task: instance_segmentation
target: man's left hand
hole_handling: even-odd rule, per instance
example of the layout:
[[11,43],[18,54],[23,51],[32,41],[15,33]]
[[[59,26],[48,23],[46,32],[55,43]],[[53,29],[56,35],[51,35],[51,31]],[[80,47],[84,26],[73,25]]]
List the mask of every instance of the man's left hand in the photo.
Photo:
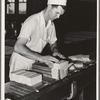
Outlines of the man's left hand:
[[57,56],[63,59],[67,58],[66,57],[60,53],[58,52],[54,52],[53,55],[54,56],[56,57]]

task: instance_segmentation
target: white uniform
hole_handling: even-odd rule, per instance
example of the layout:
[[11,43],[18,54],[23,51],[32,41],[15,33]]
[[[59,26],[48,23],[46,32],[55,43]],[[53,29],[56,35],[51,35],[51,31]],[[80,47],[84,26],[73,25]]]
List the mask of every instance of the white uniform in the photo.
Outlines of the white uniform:
[[[54,44],[52,43],[56,42],[57,38],[56,37],[56,33],[54,24],[50,19],[46,27],[44,18],[43,14],[43,11],[40,12],[40,13],[30,16],[24,23],[22,26],[20,33],[18,37],[19,38],[23,37],[28,39],[28,41],[26,45],[29,48],[34,51],[41,53],[43,49],[47,43]],[[36,61],[27,58],[15,52],[13,52],[13,53],[10,60],[10,73],[17,70],[24,69],[29,69],[33,66],[31,65]]]

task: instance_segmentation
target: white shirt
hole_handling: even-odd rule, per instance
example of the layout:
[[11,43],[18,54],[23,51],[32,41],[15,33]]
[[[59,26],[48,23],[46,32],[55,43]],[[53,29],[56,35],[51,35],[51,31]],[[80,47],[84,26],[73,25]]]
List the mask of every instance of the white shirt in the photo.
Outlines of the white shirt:
[[[40,12],[40,13],[33,15],[26,19],[26,20],[22,26],[20,33],[18,37],[19,38],[23,37],[28,39],[28,41],[26,45],[29,48],[34,51],[41,53],[46,44],[48,43],[52,44],[56,42],[57,38],[56,37],[56,33],[54,23],[49,20],[47,25],[46,27],[44,18],[43,14],[43,11]],[[29,69],[33,66],[31,65],[36,61],[27,58],[15,52],[13,52],[13,53],[10,60],[10,73],[14,71],[15,71],[22,69]]]

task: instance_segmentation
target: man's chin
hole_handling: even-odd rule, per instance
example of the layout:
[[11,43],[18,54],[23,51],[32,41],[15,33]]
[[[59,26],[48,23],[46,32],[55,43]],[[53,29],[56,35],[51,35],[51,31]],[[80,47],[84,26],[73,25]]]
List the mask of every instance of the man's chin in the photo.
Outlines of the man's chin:
[[58,18],[52,18],[54,19],[50,19],[53,21],[57,19]]

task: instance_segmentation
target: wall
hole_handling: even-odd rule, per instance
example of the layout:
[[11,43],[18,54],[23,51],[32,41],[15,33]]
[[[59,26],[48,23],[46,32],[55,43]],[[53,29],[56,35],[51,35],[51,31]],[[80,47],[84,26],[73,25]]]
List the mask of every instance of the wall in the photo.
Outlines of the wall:
[[[67,7],[65,14],[58,19],[53,22],[55,22],[56,30],[59,36],[61,34],[59,33],[75,32],[85,31],[92,32],[96,32],[96,0],[68,0]],[[6,21],[9,21],[12,22],[14,21],[19,24],[17,25],[20,26],[20,22],[21,23],[29,16],[42,10],[46,7],[47,0],[28,0],[28,14],[24,15],[19,15],[15,16],[17,15],[10,16],[6,15]],[[19,26],[18,28],[20,28]]]

